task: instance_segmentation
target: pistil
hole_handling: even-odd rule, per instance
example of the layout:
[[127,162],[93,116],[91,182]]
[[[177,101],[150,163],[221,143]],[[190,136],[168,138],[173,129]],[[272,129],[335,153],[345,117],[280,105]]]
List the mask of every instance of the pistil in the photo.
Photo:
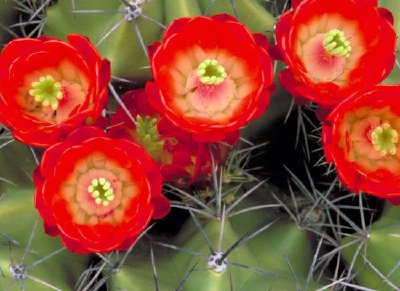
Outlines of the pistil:
[[63,94],[61,88],[61,84],[55,80],[52,76],[48,75],[40,78],[39,77],[39,81],[31,82],[32,89],[28,93],[34,98],[36,102],[42,103],[43,106],[51,106],[53,110],[57,110],[59,101],[63,98]]
[[372,131],[371,136],[371,142],[375,150],[379,151],[382,156],[387,156],[388,154],[395,155],[397,151],[396,146],[398,142],[398,132],[394,129],[391,128],[390,124],[386,123],[381,124],[383,125],[378,126]]
[[207,59],[201,63],[198,67],[197,73],[200,81],[204,84],[209,85],[218,85],[222,83],[225,79],[227,75],[224,67],[220,65],[218,65],[218,61],[214,59]]
[[91,195],[97,205],[99,205],[108,206],[110,202],[114,200],[115,196],[112,188],[110,182],[105,179],[106,178],[100,177],[102,178],[96,178],[91,181],[91,185],[89,185],[87,190]]
[[325,36],[323,40],[323,44],[324,48],[328,54],[338,56],[346,57],[346,58],[350,56],[350,51],[351,53],[352,48],[349,41],[346,38],[343,32],[343,31],[337,29],[333,29],[331,30],[325,34]]

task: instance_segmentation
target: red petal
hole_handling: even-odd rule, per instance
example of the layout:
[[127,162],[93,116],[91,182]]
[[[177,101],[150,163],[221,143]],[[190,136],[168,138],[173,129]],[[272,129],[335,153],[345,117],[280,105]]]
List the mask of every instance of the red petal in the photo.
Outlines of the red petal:
[[69,34],[67,37],[70,44],[77,49],[80,54],[84,59],[92,70],[95,70],[100,66],[101,58],[96,48],[90,42],[87,37],[82,36],[77,34]]
[[157,86],[155,82],[149,81],[146,84],[145,89],[149,104],[157,111],[161,113],[163,113],[164,107],[162,106],[162,102],[158,87]]
[[239,21],[234,17],[228,14],[217,14],[219,15],[215,15],[211,16],[211,20],[212,19],[219,22],[234,22],[239,23]]
[[43,50],[43,42],[37,39],[19,38],[21,39],[16,39],[7,44],[3,49],[0,56],[0,78],[7,78],[9,75],[9,68],[12,62],[13,62],[18,58],[26,58],[30,54],[39,51]]
[[381,7],[379,7],[378,10],[380,16],[384,18],[392,25],[394,25],[394,17],[391,11],[385,8]]
[[164,217],[169,213],[170,209],[170,201],[165,197],[161,195],[157,196],[152,196],[151,201],[151,202],[154,207],[153,218],[156,219],[160,219]]
[[260,33],[255,33],[257,34],[253,34],[254,39],[258,46],[264,49],[268,52],[270,47],[270,45],[268,39],[265,35]]
[[149,46],[148,47],[148,51],[149,59],[152,60],[154,56],[155,53],[160,46],[162,44],[159,42],[155,42]]
[[396,206],[400,205],[400,198],[400,194],[398,194],[399,196],[397,197],[392,197],[385,199],[388,201],[392,204]]
[[164,33],[163,37],[163,41],[164,41],[169,38],[174,34],[179,32],[191,19],[192,18],[188,18],[185,17],[176,19],[173,21],[171,23],[167,28]]
[[293,0],[291,1],[292,3],[292,8],[295,9],[305,0]]

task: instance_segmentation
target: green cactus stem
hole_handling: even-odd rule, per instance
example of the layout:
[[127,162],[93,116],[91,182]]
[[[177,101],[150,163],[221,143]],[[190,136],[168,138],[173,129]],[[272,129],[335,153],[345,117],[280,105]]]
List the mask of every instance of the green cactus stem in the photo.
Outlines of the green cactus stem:
[[381,218],[370,226],[370,232],[363,234],[355,234],[347,237],[341,242],[342,250],[342,255],[348,266],[354,262],[353,273],[356,274],[356,280],[361,286],[382,291],[396,290],[400,285],[400,268],[397,267],[400,260],[399,244],[400,240],[400,208],[395,206],[390,206],[388,204]]
[[263,33],[267,35],[272,38],[274,29],[275,19],[258,0],[219,0],[213,1],[212,6],[210,6],[210,0],[198,0],[203,13],[207,12],[207,15],[211,15],[223,13],[226,13],[235,17],[238,17],[240,21],[244,24],[254,33]]
[[4,194],[0,202],[0,230],[1,234],[0,239],[0,268],[3,276],[0,276],[0,290],[21,290],[22,285],[28,290],[47,290],[49,285],[62,290],[71,290],[74,286],[76,281],[85,268],[87,257],[79,255],[73,254],[63,248],[58,238],[51,237],[44,233],[43,227],[34,207],[32,196],[35,189],[13,189]]

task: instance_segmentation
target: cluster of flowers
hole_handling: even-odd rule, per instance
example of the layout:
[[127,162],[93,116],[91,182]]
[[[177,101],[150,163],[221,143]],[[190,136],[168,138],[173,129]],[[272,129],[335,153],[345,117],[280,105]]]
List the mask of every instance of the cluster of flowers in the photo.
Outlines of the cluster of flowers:
[[[0,122],[9,128],[15,139],[30,145],[45,148],[40,163],[34,172],[35,194],[35,205],[44,222],[46,233],[60,237],[66,248],[79,253],[104,252],[128,249],[152,219],[162,218],[169,212],[170,202],[161,192],[163,182],[192,183],[211,173],[209,145],[221,142],[234,145],[239,137],[239,129],[266,111],[272,89],[273,71],[266,37],[260,34],[254,35],[235,19],[226,14],[211,17],[181,18],[173,22],[164,33],[162,41],[148,47],[154,81],[148,82],[144,88],[126,92],[113,115],[106,115],[109,82],[111,77],[109,61],[102,59],[93,45],[82,35],[69,35],[67,42],[47,37],[13,40],[3,49],[0,58]],[[111,86],[110,93],[117,94]]]
[[378,85],[390,74],[395,62],[396,35],[393,26],[393,16],[387,9],[377,7],[377,0],[348,0],[334,1],[312,0],[292,0],[293,10],[287,12],[282,15],[276,27],[277,48],[273,51],[276,58],[284,60],[288,67],[280,75],[280,83],[301,103],[308,100],[318,104],[317,114],[323,123],[322,132],[322,140],[326,159],[335,165],[340,181],[355,193],[364,192],[386,199],[395,204],[400,203],[400,145],[399,141],[400,127],[400,85]]
[[400,85],[378,85],[393,68],[396,37],[391,13],[377,6],[377,0],[343,0],[337,1],[315,0],[292,0],[293,9],[283,14],[276,26],[276,45],[270,45],[264,35],[252,33],[230,15],[176,19],[165,31],[162,40],[148,47],[154,81],[147,82],[145,88],[126,92],[112,117],[105,115],[111,73],[109,61],[103,60],[90,42],[80,35],[69,35],[68,42],[46,37],[35,39],[16,39],[5,47],[0,56],[0,121],[8,127],[16,139],[27,144],[45,148],[40,164],[34,173],[36,207],[44,221],[46,233],[59,236],[67,248],[78,253],[103,252],[127,249],[152,219],[163,218],[169,211],[169,200],[161,194],[162,182],[191,183],[209,175],[211,170],[210,144],[222,142],[234,145],[239,137],[239,129],[265,112],[274,87],[271,55],[289,66],[280,73],[280,82],[300,103],[309,100],[319,104],[318,114],[323,122],[322,138],[327,159],[335,164],[340,180],[354,192],[364,191],[387,199],[395,203],[400,195],[400,144],[398,140],[400,129]]

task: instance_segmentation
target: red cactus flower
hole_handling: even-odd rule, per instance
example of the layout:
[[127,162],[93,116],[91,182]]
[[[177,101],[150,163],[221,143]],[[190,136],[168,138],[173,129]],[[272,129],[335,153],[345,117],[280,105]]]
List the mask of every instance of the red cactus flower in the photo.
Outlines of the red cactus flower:
[[180,18],[176,20],[168,27],[163,36],[162,43],[155,43],[150,47],[151,67],[155,81],[153,90],[157,94],[152,94],[151,105],[161,113],[176,126],[192,134],[198,139],[208,142],[223,141],[227,135],[237,131],[264,112],[269,102],[269,98],[272,88],[273,72],[271,60],[267,52],[268,41],[262,34],[253,35],[241,24],[235,19],[227,15],[218,15],[211,17]]
[[280,73],[280,82],[294,97],[302,97],[325,106],[334,106],[355,92],[364,90],[381,82],[391,70],[395,62],[394,54],[396,43],[396,37],[393,27],[393,18],[390,12],[382,8],[377,8],[377,0],[340,0],[336,1],[316,0],[293,1],[293,10],[284,13],[277,24],[276,31],[276,39],[280,54],[289,68]]
[[327,118],[327,122],[323,127],[322,136],[325,154],[328,162],[333,162],[337,170],[340,180],[349,188],[356,193],[361,191],[394,201],[400,201],[400,145],[399,141],[400,127],[400,85],[394,86],[375,86],[369,92],[349,98],[332,111]]
[[[172,125],[169,121],[162,117],[149,105],[148,96],[144,89],[131,90],[121,97],[122,101],[131,116],[130,117],[119,105],[116,112],[111,118],[109,134],[114,137],[122,137],[130,139],[143,146],[149,154],[156,162],[160,164],[161,171],[164,181],[182,183],[184,184],[191,183],[204,179],[210,174],[211,166],[211,162],[209,152],[206,144],[192,141],[191,136]],[[134,122],[131,118],[135,118]]]
[[84,37],[77,35],[68,35],[68,42],[45,37],[37,39],[22,38],[11,41],[2,51],[0,57],[0,122],[9,127],[15,138],[25,143],[36,146],[47,147],[64,138],[69,133],[83,124],[92,124],[96,121],[106,104],[107,96],[107,85],[111,77],[109,62],[101,59],[100,55],[91,43]]
[[114,250],[125,250],[133,243],[152,218],[161,218],[169,212],[169,202],[161,193],[162,182],[158,166],[152,161],[143,148],[130,141],[122,139],[110,139],[101,129],[94,127],[82,127],[68,136],[65,141],[57,143],[45,151],[41,163],[35,171],[34,180],[36,186],[35,197],[35,205],[44,221],[46,232],[50,235],[60,235],[62,241],[67,248],[77,253],[108,252]]

